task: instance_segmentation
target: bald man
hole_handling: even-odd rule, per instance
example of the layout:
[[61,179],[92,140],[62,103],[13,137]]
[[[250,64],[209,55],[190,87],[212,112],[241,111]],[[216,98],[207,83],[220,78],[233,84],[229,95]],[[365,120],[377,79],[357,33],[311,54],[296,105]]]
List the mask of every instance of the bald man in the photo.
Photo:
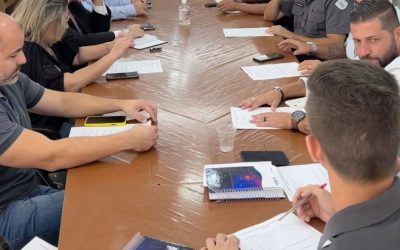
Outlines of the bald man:
[[18,24],[10,17],[0,12],[0,234],[13,249],[20,249],[36,235],[53,244],[57,245],[64,193],[36,183],[35,168],[53,171],[64,168],[70,168],[97,160],[124,150],[145,151],[151,148],[156,142],[158,136],[156,126],[138,126],[128,131],[108,136],[71,138],[53,141],[38,133],[32,131],[28,111],[33,113],[66,117],[80,117],[117,111],[122,111],[141,121],[146,119],[137,112],[143,110],[150,114],[152,120],[156,121],[157,109],[143,100],[121,100],[100,98],[78,93],[58,92],[46,89],[20,72],[20,68],[26,61],[22,49],[24,42],[24,34]]

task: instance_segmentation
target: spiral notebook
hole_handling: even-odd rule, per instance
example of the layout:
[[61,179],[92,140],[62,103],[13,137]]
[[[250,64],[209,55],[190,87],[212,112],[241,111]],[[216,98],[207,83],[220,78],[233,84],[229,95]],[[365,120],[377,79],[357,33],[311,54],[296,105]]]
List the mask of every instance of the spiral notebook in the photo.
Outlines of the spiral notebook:
[[276,168],[269,162],[246,162],[242,163],[206,165],[204,169],[205,173],[204,174],[205,183],[208,188],[209,198],[211,200],[223,201],[232,200],[263,199],[276,199],[285,197],[283,189],[280,184]]
[[186,247],[182,245],[177,244],[164,241],[156,239],[141,235],[140,233],[137,233],[128,243],[123,249],[124,250],[177,250],[195,250],[192,248]]

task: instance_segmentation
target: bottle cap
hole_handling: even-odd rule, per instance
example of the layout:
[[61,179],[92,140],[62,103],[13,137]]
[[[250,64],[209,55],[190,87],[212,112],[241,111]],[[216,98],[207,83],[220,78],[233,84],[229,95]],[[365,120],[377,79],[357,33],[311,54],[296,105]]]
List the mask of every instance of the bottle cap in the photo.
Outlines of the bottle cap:
[[182,0],[182,4],[187,4],[187,0]]

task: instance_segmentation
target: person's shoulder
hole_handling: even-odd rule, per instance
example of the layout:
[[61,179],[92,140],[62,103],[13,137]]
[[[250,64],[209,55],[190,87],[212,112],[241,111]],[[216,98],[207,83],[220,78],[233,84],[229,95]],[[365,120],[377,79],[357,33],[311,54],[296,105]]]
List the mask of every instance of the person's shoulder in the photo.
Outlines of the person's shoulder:
[[341,11],[348,11],[352,10],[354,5],[352,0],[324,0],[325,4],[326,7]]

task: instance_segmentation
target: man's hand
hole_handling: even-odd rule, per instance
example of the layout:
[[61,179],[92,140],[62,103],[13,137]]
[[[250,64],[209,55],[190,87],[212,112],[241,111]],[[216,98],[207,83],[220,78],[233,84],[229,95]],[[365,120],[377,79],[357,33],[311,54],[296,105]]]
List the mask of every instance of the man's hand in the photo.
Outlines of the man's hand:
[[117,59],[123,56],[128,49],[132,46],[134,37],[130,35],[126,35],[128,36],[123,36],[116,39],[115,39],[112,47],[109,53],[111,55],[116,59]]
[[142,16],[141,15],[147,16],[147,8],[146,4],[142,1],[138,0],[132,0],[132,4],[134,7],[136,11],[136,15],[138,16]]
[[238,5],[240,4],[236,2],[233,0],[224,0],[220,2],[219,2],[217,6],[218,6],[220,10],[225,11],[233,11],[238,10]]
[[310,46],[304,42],[298,40],[292,39],[286,39],[278,44],[278,49],[284,53],[292,53],[292,49],[294,49],[293,55],[300,55],[307,54],[313,52],[310,50],[312,50]]
[[140,25],[138,24],[131,24],[133,25],[129,25],[127,28],[129,32],[129,34],[133,35],[135,37],[133,38],[142,37],[144,34],[144,32],[141,28],[140,30]]
[[288,30],[280,25],[276,25],[268,28],[269,32],[276,35],[279,35],[286,38],[293,39],[294,37],[294,33]]
[[299,64],[298,69],[303,75],[311,75],[318,65],[322,63],[320,60],[306,60]]
[[296,210],[298,217],[302,220],[309,223],[311,219],[315,217],[320,218],[322,221],[327,222],[335,212],[335,210],[332,199],[331,194],[327,191],[315,185],[309,185],[298,189],[295,194],[293,200],[293,206],[300,202],[303,198],[308,198],[311,194],[311,197],[308,202],[301,206]]
[[239,104],[239,106],[243,109],[249,109],[249,112],[250,111],[254,110],[262,105],[267,104],[271,106],[272,111],[275,111],[277,106],[279,105],[282,99],[282,94],[277,90],[274,89],[272,90],[252,98],[247,99]]
[[135,127],[130,130],[125,132],[124,132],[129,136],[125,137],[131,144],[130,148],[134,151],[139,152],[147,151],[148,150],[155,145],[158,137],[158,128],[155,126],[148,126],[140,125]]
[[234,235],[228,236],[224,234],[217,234],[216,238],[210,238],[206,239],[206,247],[204,247],[200,250],[237,250],[239,249],[238,245],[239,241]]
[[250,121],[251,123],[255,123],[257,127],[271,127],[283,129],[292,129],[291,117],[291,113],[281,112],[265,112],[267,113],[256,114],[258,115],[253,115],[251,120]]
[[146,118],[138,112],[143,111],[144,111],[148,113],[150,115],[151,119],[153,122],[157,122],[157,107],[145,101],[141,100],[121,100],[120,103],[120,109],[130,116],[141,122],[145,122]]

